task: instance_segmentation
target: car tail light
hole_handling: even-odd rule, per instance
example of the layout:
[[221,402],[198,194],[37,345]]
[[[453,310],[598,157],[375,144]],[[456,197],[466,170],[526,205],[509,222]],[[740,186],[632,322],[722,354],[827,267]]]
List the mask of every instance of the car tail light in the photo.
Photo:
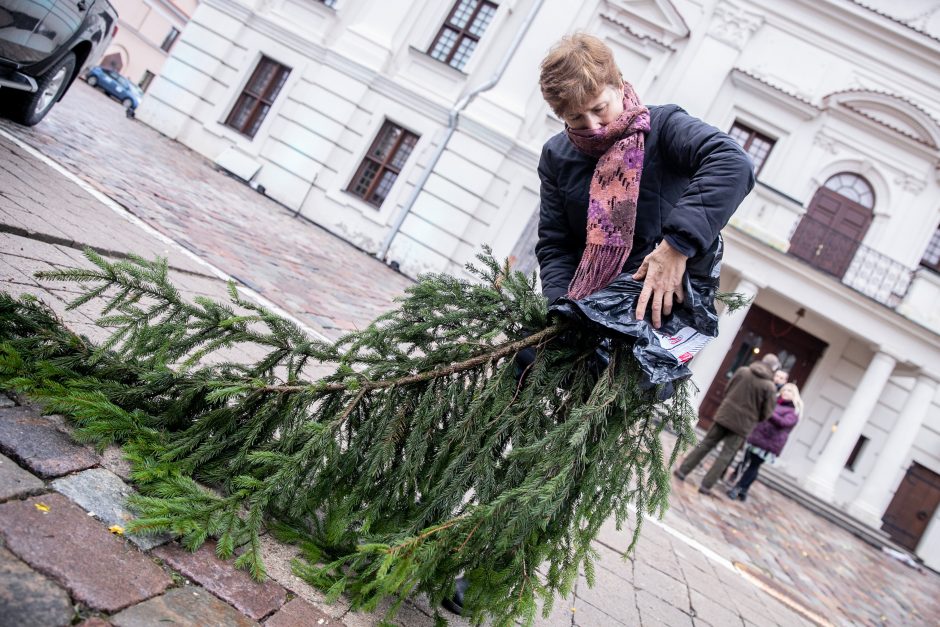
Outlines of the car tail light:
[[117,35],[118,29],[118,25],[116,24],[115,23],[112,34],[112,38]]

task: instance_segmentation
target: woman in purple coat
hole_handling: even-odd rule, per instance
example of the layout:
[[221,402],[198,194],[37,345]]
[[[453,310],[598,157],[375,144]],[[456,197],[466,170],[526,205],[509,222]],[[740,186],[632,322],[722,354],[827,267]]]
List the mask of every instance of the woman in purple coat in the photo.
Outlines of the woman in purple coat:
[[765,462],[773,462],[781,452],[790,433],[797,423],[802,413],[803,405],[797,386],[792,383],[787,383],[781,388],[775,410],[768,420],[760,422],[752,431],[747,441],[744,462],[746,466],[738,482],[727,494],[730,498],[744,501],[750,486],[758,476],[760,465]]

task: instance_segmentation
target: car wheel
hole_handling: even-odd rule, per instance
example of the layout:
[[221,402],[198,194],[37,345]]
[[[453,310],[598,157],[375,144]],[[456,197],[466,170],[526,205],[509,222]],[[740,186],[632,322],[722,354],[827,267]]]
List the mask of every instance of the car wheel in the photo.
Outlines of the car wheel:
[[87,84],[92,87],[95,87],[98,83],[98,79],[94,76],[92,76],[87,79]]
[[70,52],[44,74],[36,78],[37,88],[36,92],[13,92],[8,98],[8,115],[14,121],[27,126],[33,126],[43,119],[48,112],[61,96],[71,80],[76,64],[76,60],[74,54]]
[[122,105],[125,109],[129,109],[133,106],[133,102],[131,98],[126,98],[122,100]]

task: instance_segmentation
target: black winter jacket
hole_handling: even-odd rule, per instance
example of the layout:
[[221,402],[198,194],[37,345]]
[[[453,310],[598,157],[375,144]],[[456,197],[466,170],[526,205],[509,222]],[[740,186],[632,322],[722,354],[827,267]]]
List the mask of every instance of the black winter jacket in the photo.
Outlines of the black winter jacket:
[[[663,237],[682,254],[693,257],[709,251],[718,245],[718,235],[754,184],[753,166],[747,154],[728,135],[688,114],[676,105],[650,106],[651,129],[646,138],[633,247],[623,269],[633,273]],[[585,247],[590,182],[597,160],[578,151],[562,131],[547,141],[543,147],[538,170],[541,181],[541,209],[536,254],[540,264],[542,290],[549,303],[566,294]]]

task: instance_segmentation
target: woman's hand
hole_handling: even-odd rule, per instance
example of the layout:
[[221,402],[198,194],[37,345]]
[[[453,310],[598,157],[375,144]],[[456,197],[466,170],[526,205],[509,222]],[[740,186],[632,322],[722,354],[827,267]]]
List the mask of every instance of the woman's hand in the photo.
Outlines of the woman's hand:
[[684,301],[682,281],[687,261],[687,257],[674,249],[667,241],[663,240],[652,253],[646,256],[638,271],[632,276],[636,281],[645,280],[637,305],[636,320],[643,319],[648,303],[652,306],[652,321],[654,328],[660,328],[662,321],[662,317],[671,314],[674,299],[680,303]]

